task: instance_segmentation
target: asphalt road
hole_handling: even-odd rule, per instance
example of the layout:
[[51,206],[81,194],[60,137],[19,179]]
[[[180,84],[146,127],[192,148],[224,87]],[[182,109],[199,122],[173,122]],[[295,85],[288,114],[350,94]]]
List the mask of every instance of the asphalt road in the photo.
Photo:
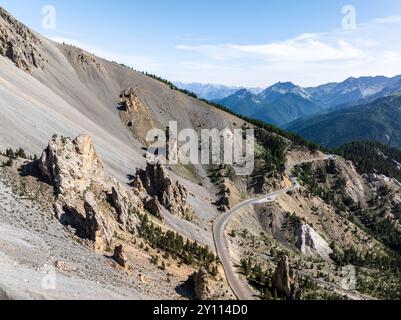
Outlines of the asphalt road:
[[247,283],[241,280],[238,273],[235,271],[230,258],[227,240],[225,237],[225,230],[228,223],[233,216],[241,209],[257,204],[272,202],[276,200],[280,196],[290,191],[296,190],[301,187],[295,176],[291,176],[291,172],[294,167],[301,164],[330,159],[334,159],[337,157],[333,155],[329,155],[323,158],[313,159],[296,163],[286,168],[285,172],[290,178],[293,186],[256,198],[249,199],[239,204],[229,211],[221,216],[215,223],[213,227],[213,235],[217,254],[222,264],[228,283],[238,300],[256,300],[258,299],[252,292]]

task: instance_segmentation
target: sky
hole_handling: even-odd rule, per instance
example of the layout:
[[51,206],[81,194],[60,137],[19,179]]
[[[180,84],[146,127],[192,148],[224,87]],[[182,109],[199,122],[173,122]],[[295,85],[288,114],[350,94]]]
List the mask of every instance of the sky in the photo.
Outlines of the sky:
[[313,86],[329,82],[339,82],[351,77],[382,75],[391,76],[401,73],[401,0],[383,0],[379,1],[363,0],[220,0],[84,0],[0,0],[0,4],[22,22],[47,37],[57,41],[76,45],[102,57],[129,65],[138,70],[154,73],[172,81],[208,83],[252,87],[266,87],[280,81],[291,81],[302,86]]

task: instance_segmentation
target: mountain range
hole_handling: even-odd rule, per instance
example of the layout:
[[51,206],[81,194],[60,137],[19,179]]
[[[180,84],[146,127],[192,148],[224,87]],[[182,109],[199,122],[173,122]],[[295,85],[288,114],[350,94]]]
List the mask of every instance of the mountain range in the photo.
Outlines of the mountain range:
[[394,95],[392,96],[380,98],[370,103],[338,110],[329,113],[295,121],[286,126],[287,130],[297,133],[308,139],[316,142],[327,147],[337,147],[343,144],[355,141],[368,140],[381,142],[387,145],[395,146],[401,148],[401,95]]
[[240,114],[276,125],[281,126],[296,119],[312,115],[320,112],[324,110],[325,106],[318,101],[314,100],[306,90],[291,83],[278,83],[264,90],[260,94],[255,94],[245,89],[238,91],[232,95],[218,101],[217,102],[227,107],[231,110]]
[[[235,299],[270,300],[359,300],[400,299],[401,267],[401,184],[401,151],[376,143],[349,144],[329,154],[317,145],[269,124],[238,115],[216,104],[209,104],[166,80],[99,57],[77,47],[54,42],[28,28],[0,6],[0,299],[98,300],[231,300]],[[172,121],[176,122],[180,131],[201,134],[212,130],[227,135],[227,131],[253,129],[255,138],[254,171],[244,176],[236,174],[233,161],[224,164],[167,163],[163,157],[154,162],[148,134],[161,143],[160,135],[170,133]],[[280,83],[257,94],[243,88],[236,93],[250,113],[254,110],[245,102],[252,100],[260,116],[278,104],[283,111],[273,114],[281,124],[293,118],[326,111],[331,107],[314,97],[310,90],[287,83]],[[388,135],[390,140],[399,141],[394,133],[383,129],[382,122],[398,129],[401,104],[399,96],[381,98],[365,105],[335,111],[341,115],[352,113],[342,130],[358,125],[365,131]],[[225,155],[227,144],[214,143],[220,147],[212,155]],[[324,97],[331,101],[329,91],[335,90],[332,84]],[[188,143],[178,150],[187,154]],[[367,98],[383,91],[377,88]],[[265,109],[264,101],[273,101]]]
[[331,83],[313,88],[306,88],[307,92],[310,93],[313,99],[317,100],[332,108],[345,108],[349,106],[371,102],[375,99],[393,94],[401,90],[401,75],[390,78],[382,76],[356,78],[352,77],[340,83]]
[[232,87],[202,85],[186,86],[180,83],[180,86],[199,95],[199,96],[214,102],[224,105],[234,112],[279,126],[284,127],[293,121],[311,116],[371,102],[381,97],[389,96],[401,90],[401,76],[397,76],[390,78],[382,76],[370,77],[350,78],[340,83],[330,83],[314,87],[303,88],[290,82],[278,83],[264,90],[250,89],[242,88],[238,90]]
[[[205,99],[211,101],[216,101],[224,98],[231,95],[240,90],[245,88],[241,87],[239,87],[220,85],[210,84],[192,83],[174,82],[174,85],[181,89],[187,90],[196,94],[200,98]],[[264,89],[258,88],[246,88],[250,92],[255,94],[260,93]]]

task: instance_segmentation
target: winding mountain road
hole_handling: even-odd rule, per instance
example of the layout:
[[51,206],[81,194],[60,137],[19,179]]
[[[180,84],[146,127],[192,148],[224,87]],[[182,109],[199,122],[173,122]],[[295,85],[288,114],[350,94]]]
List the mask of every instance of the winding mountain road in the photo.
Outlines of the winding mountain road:
[[213,235],[217,254],[222,264],[228,283],[238,300],[255,300],[257,299],[252,292],[247,284],[242,281],[241,280],[237,272],[235,271],[230,258],[227,240],[225,236],[225,230],[228,223],[233,216],[241,209],[257,204],[273,202],[280,196],[288,192],[299,189],[301,187],[295,176],[291,176],[291,172],[294,167],[301,164],[331,159],[335,159],[337,157],[333,155],[328,155],[321,158],[312,159],[295,163],[287,167],[284,173],[289,176],[293,186],[260,197],[249,199],[239,204],[225,214],[218,218],[213,227]]

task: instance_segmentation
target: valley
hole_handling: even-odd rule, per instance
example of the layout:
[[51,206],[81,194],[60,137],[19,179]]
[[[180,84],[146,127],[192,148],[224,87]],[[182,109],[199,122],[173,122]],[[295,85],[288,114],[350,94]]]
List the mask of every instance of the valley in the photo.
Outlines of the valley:
[[[346,109],[371,103],[381,98],[391,96],[401,92],[401,77],[397,76],[390,78],[381,76],[373,77],[350,78],[340,83],[331,83],[313,87],[304,88],[296,85],[290,82],[280,82],[269,87],[264,90],[240,89],[232,93],[222,90],[220,94],[225,97],[219,98],[210,98],[209,100],[213,102],[218,103],[228,108],[232,111],[251,118],[264,121],[283,128],[292,128],[292,123],[302,122],[304,119],[307,123],[311,117],[322,118],[327,114],[346,113]],[[192,86],[181,84],[181,87],[192,88]],[[219,93],[219,86],[216,86],[213,89]],[[309,136],[305,137],[312,140]]]
[[[280,83],[263,90],[220,87],[228,96],[213,102],[158,76],[101,58],[76,46],[55,42],[32,30],[0,7],[0,215],[0,300],[223,300],[367,300],[400,298],[401,244],[401,157],[398,150],[398,125],[399,97],[394,94],[400,78],[350,79],[343,83],[326,85],[320,88],[302,88],[291,83]],[[198,139],[204,131],[254,133],[253,172],[237,176],[235,169],[238,163],[210,162],[169,163],[173,154],[189,154],[181,144],[175,149],[153,137],[161,146],[156,153],[148,138],[153,129],[161,132],[166,140],[173,134],[191,132]],[[166,309],[162,303],[156,312],[183,315],[188,309]],[[225,147],[222,143],[214,153],[215,158],[224,158]],[[214,87],[197,88],[221,98]],[[210,147],[200,140],[197,149],[209,151]],[[364,138],[386,144],[354,142]]]

